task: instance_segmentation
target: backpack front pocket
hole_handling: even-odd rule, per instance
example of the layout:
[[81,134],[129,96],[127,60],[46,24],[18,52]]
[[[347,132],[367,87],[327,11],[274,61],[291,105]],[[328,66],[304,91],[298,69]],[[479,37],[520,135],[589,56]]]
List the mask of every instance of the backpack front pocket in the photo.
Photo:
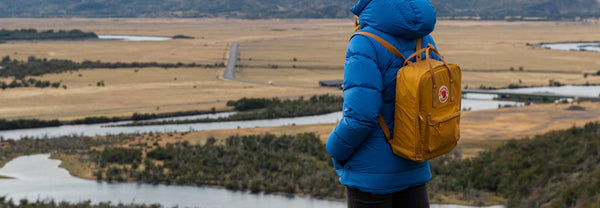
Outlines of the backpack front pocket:
[[428,116],[428,120],[427,124],[426,135],[427,151],[431,153],[439,151],[443,152],[447,149],[452,150],[460,137],[460,131],[459,127],[460,119],[460,111],[458,111],[444,116],[438,117],[434,117]]

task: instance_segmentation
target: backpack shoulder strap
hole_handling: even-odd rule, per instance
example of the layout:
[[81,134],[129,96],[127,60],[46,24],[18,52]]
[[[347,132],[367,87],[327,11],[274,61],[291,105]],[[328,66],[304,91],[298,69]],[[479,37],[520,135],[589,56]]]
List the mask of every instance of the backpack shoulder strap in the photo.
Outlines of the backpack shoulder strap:
[[[422,38],[418,38],[416,41],[416,48],[415,53],[416,53],[421,50],[422,40]],[[418,53],[416,57],[418,61],[419,60],[422,59],[421,54],[422,53]]]
[[386,141],[389,143],[391,143],[392,137],[389,129],[382,115],[380,113],[378,117],[378,122],[386,138]]
[[366,32],[356,32],[358,33],[354,33],[352,37],[353,37],[356,35],[365,35],[370,37],[374,39],[387,49],[390,52],[403,60],[405,60],[404,56],[392,45],[388,42],[382,38],[372,33]]
[[[358,32],[352,35],[353,38],[356,35],[365,35],[370,37],[374,39],[387,49],[389,51],[393,54],[400,58],[404,61],[405,59],[403,55],[392,45],[388,42],[386,41],[382,38],[372,33],[366,32]],[[391,142],[392,137],[389,129],[382,115],[380,113],[378,117],[378,122],[385,136],[388,143],[392,143]]]

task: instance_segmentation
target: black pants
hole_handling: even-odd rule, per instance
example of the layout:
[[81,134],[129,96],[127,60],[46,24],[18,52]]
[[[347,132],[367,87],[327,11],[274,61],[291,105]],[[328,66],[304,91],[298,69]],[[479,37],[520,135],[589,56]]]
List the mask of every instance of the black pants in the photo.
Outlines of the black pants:
[[362,192],[357,189],[353,189],[347,188],[348,208],[429,208],[429,204],[427,192],[425,184],[420,186],[414,187],[395,193],[382,195],[378,195]]

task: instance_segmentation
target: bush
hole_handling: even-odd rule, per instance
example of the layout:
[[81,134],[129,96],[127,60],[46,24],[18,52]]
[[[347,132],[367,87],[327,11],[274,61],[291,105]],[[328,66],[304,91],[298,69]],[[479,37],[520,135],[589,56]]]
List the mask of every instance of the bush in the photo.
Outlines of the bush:
[[6,130],[21,129],[32,128],[51,127],[60,126],[63,124],[58,120],[49,120],[49,121],[34,119],[25,119],[11,120],[11,121],[3,119],[0,119],[0,130]]
[[[225,140],[224,144],[215,144],[213,139],[203,145],[194,145],[184,142],[178,142],[174,144],[168,144],[164,147],[159,147],[147,152],[147,157],[143,162],[145,168],[141,170],[135,168],[129,169],[127,174],[123,169],[111,169],[112,165],[106,171],[106,176],[116,180],[120,176],[130,176],[130,178],[123,178],[123,180],[136,180],[152,184],[173,182],[184,185],[213,185],[222,186],[231,190],[247,190],[253,193],[258,193],[267,189],[271,192],[296,193],[296,192],[308,194],[315,196],[324,194],[318,190],[328,190],[327,196],[338,198],[344,197],[344,187],[338,183],[337,176],[334,171],[324,145],[316,134],[312,133],[305,134],[277,136],[273,135],[231,136]],[[157,163],[152,161],[161,160]],[[114,148],[111,152],[115,152]]]
[[147,157],[158,160],[172,160],[174,157],[174,152],[172,148],[173,147],[167,148],[165,148],[159,147],[151,151],[147,152]]
[[171,38],[173,39],[195,39],[195,37],[182,35],[176,35]]
[[574,207],[574,201],[578,204],[594,204],[600,195],[600,181],[597,177],[600,173],[600,139],[600,122],[586,124],[583,128],[573,128],[561,131],[555,131],[529,139],[515,140],[508,141],[504,146],[483,152],[474,158],[461,160],[459,155],[453,154],[444,156],[431,161],[431,167],[434,174],[433,180],[429,182],[429,186],[433,192],[443,190],[478,193],[472,189],[498,193],[508,200],[508,207],[539,207],[540,202],[546,204],[550,207]]
[[[187,63],[189,64],[179,63],[175,64],[171,63],[164,63],[150,62],[140,63],[136,62],[130,63],[122,63],[120,62],[112,63],[96,61],[95,62],[87,60],[79,63],[70,60],[50,59],[51,60],[41,59],[31,56],[25,61],[14,60],[7,56],[6,55],[1,63],[3,68],[0,72],[0,77],[8,77],[12,76],[18,79],[23,79],[27,76],[38,76],[50,73],[58,73],[71,71],[75,71],[81,69],[87,69],[106,68],[110,69],[123,68],[133,68],[156,67],[168,68],[191,67],[203,67],[207,68],[224,67],[225,63],[219,63],[202,65],[194,63]],[[82,73],[77,76],[81,77]]]
[[235,111],[243,111],[257,109],[261,109],[266,107],[274,101],[268,100],[270,99],[260,98],[247,98],[245,97],[235,102],[234,107]]
[[11,40],[54,40],[77,39],[88,39],[99,38],[96,34],[92,32],[86,33],[76,29],[68,31],[60,30],[55,32],[54,30],[38,31],[34,29],[26,29],[10,30],[2,29],[0,32],[0,40],[4,41]]
[[134,149],[120,148],[105,148],[101,154],[101,158],[104,163],[109,163],[128,164],[136,162],[140,162],[142,157],[142,153],[141,150]]

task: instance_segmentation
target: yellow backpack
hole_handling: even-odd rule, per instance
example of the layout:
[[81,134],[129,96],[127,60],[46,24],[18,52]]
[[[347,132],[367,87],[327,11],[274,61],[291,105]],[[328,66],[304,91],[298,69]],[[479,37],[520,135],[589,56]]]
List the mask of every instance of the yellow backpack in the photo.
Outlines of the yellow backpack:
[[[450,152],[454,149],[460,137],[460,131],[459,127],[461,108],[461,70],[458,65],[445,62],[437,50],[430,43],[426,48],[421,48],[421,39],[417,40],[416,52],[409,57],[405,59],[400,52],[385,40],[371,33],[365,32],[359,32],[354,35],[360,34],[369,36],[376,40],[393,54],[405,60],[404,65],[397,73],[393,138],[383,118],[379,114],[379,123],[395,154],[409,160],[423,162]],[[430,58],[433,52],[443,61],[438,61]],[[416,56],[416,62],[409,61]],[[424,52],[425,56],[421,57]]]

